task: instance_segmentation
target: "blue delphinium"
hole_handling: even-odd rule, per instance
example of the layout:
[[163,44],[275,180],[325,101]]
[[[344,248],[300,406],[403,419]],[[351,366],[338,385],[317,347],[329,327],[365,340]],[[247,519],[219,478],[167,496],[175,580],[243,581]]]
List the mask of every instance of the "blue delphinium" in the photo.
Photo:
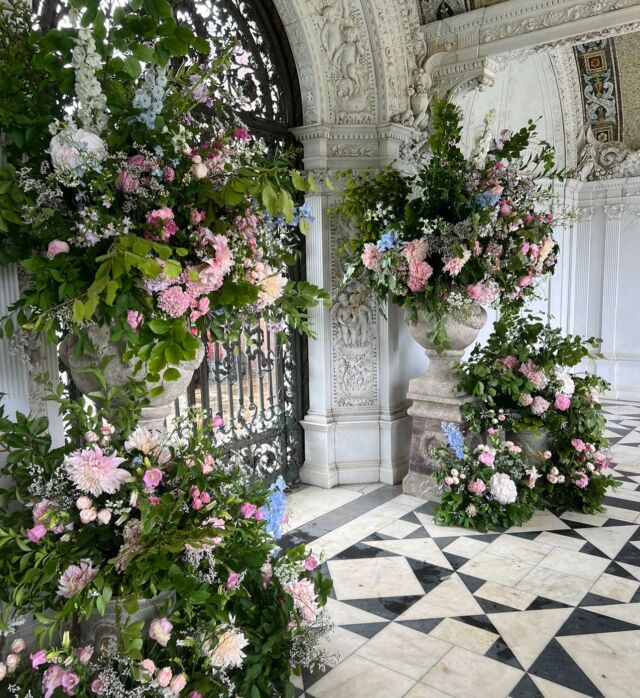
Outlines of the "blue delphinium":
[[464,458],[464,438],[458,427],[455,423],[448,423],[442,420],[441,425],[442,432],[447,436],[448,443],[451,450],[460,461]]
[[280,539],[282,535],[282,526],[286,513],[286,503],[287,499],[284,491],[286,488],[286,483],[280,475],[274,484],[270,485],[265,514],[265,527],[267,532],[276,540]]
[[491,189],[483,192],[476,195],[475,199],[477,204],[482,208],[487,208],[495,205],[500,199],[501,194],[492,193]]
[[377,243],[378,249],[382,251],[386,251],[391,249],[396,246],[398,240],[398,236],[397,232],[389,228],[380,238]]
[[306,202],[297,209],[296,215],[291,223],[292,226],[298,226],[301,220],[305,220],[311,223],[315,220],[312,209],[311,205]]

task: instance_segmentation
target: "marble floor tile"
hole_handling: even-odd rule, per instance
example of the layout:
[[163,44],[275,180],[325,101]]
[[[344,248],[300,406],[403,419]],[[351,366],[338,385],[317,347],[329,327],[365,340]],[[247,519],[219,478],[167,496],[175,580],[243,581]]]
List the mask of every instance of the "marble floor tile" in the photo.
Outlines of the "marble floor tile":
[[627,579],[618,576],[607,574],[603,574],[592,587],[590,593],[616,600],[625,603],[629,603],[640,586],[640,582]]
[[443,552],[455,555],[469,559],[473,557],[487,547],[489,543],[470,536],[461,536],[444,548],[443,547]]
[[352,655],[315,683],[307,690],[307,694],[313,698],[384,698],[402,698],[415,684],[415,680],[356,655]]
[[530,677],[544,698],[591,698],[585,694],[575,691],[563,686],[533,675]]
[[486,653],[499,637],[498,634],[471,625],[452,618],[446,618],[435,627],[429,635],[438,639],[456,646],[464,648],[482,655]]
[[622,521],[635,522],[640,514],[637,510],[627,509],[622,507],[607,505],[602,513],[610,518],[616,519]]
[[402,539],[419,529],[420,525],[416,523],[413,523],[401,520],[397,520],[380,529],[379,533],[397,539]]
[[484,696],[495,698],[507,698],[514,687],[523,675],[523,671],[459,647],[454,647],[421,679],[422,683],[447,693],[458,698],[477,698]]
[[609,517],[601,513],[599,514],[585,514],[578,512],[565,512],[559,517],[563,520],[571,521],[577,523],[583,524],[587,526],[603,526],[607,521]]
[[327,604],[326,608],[330,618],[335,625],[348,625],[372,623],[380,622],[382,619],[374,614],[360,609],[350,604],[344,603],[335,599],[329,598]]
[[438,690],[421,683],[417,683],[405,696],[405,698],[451,698],[451,695]]
[[452,644],[442,640],[397,623],[391,623],[364,645],[357,650],[357,655],[398,672],[415,680],[419,679],[443,656],[451,649]]
[[489,618],[525,670],[529,668],[561,627],[572,612],[572,608],[525,611],[489,614]]
[[457,570],[461,573],[489,581],[491,581],[508,586],[514,586],[532,570],[533,566],[522,562],[514,561],[504,558],[491,555],[484,550]]
[[551,512],[545,511],[537,511],[531,519],[520,526],[515,526],[508,529],[507,533],[529,532],[538,531],[545,531],[562,530],[568,528],[568,525]]
[[429,538],[422,539],[414,538],[409,539],[374,541],[364,541],[370,546],[381,550],[390,552],[437,566],[446,569],[452,570],[452,567],[433,539]]
[[329,572],[334,583],[335,594],[338,600],[419,595],[423,595],[423,589],[405,558],[401,557],[381,557],[372,559],[334,560],[328,562]]
[[629,698],[631,690],[636,690],[640,683],[640,630],[586,635],[581,635],[557,638],[561,645],[606,698]]
[[343,661],[367,642],[367,638],[359,634],[350,631],[337,625],[330,634],[321,639],[320,646],[324,650],[331,665],[334,666]]
[[359,493],[341,488],[327,489],[309,486],[291,494],[288,498],[289,521],[286,527],[286,531],[299,527],[359,497]]
[[532,541],[514,536],[505,534],[500,536],[495,540],[485,549],[485,553],[502,557],[519,562],[532,565],[536,565],[551,552],[552,547],[536,540]]
[[565,548],[571,550],[578,551],[586,545],[584,539],[575,538],[547,531],[541,533],[537,536],[536,541],[542,543],[555,547]]
[[475,592],[474,596],[489,600],[504,606],[520,610],[524,610],[537,598],[536,594],[524,591],[492,582],[486,582]]
[[628,622],[640,626],[640,603],[626,603],[624,604],[601,605],[595,606],[585,606],[586,610],[625,622]]
[[594,582],[605,570],[610,565],[610,560],[579,552],[559,549],[555,548],[540,563],[540,567],[550,569],[565,574],[583,578]]
[[416,513],[416,515],[429,535],[434,538],[457,536],[470,536],[481,535],[481,533],[472,529],[468,529],[459,527],[447,526],[441,526],[434,523],[433,516],[428,514]]
[[474,597],[457,574],[453,574],[424,596],[399,616],[397,620],[412,620],[483,614],[483,610]]
[[584,578],[562,573],[558,571],[542,567],[537,567],[530,572],[515,586],[519,589],[524,590],[552,600],[571,605],[577,605],[589,590],[592,585],[592,581]]

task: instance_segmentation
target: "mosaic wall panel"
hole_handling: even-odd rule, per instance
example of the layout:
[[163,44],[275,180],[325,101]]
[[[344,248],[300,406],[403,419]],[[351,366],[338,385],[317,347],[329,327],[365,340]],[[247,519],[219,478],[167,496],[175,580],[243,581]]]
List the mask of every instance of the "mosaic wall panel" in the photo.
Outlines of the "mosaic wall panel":
[[632,150],[640,150],[640,33],[633,33],[614,38],[619,69],[620,95],[622,106],[624,110],[624,122],[621,140]]

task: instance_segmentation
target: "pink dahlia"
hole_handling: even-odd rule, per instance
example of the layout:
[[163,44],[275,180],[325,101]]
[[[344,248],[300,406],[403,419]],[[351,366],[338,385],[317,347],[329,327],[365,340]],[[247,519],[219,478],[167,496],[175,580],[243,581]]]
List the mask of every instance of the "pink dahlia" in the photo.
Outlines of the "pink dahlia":
[[424,262],[409,262],[409,273],[407,283],[410,290],[415,293],[423,291],[427,282],[433,273],[433,268],[428,263],[423,261]]
[[242,650],[249,643],[243,633],[235,628],[229,628],[219,637],[215,649],[210,650],[210,643],[207,641],[204,646],[205,651],[214,667],[225,669],[241,666],[246,655]]
[[84,449],[71,453],[66,459],[65,467],[70,479],[79,490],[97,496],[103,493],[114,494],[122,484],[130,478],[130,472],[117,467],[126,460],[113,453],[108,455],[103,453],[99,446],[95,445],[91,448]]
[[379,271],[382,259],[382,255],[376,244],[366,242],[361,258],[363,265],[368,269],[372,271]]
[[167,289],[161,292],[158,297],[158,306],[171,317],[176,318],[183,316],[189,310],[193,298],[179,287],[175,286]]
[[65,598],[71,598],[83,589],[96,577],[99,572],[99,568],[94,568],[91,560],[87,558],[80,561],[79,565],[70,565],[62,574],[59,581],[58,594]]

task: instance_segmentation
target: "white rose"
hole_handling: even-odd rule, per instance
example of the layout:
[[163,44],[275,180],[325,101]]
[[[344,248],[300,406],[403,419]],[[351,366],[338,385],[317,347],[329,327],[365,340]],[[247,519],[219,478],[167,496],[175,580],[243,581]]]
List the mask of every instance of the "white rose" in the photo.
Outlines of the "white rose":
[[208,174],[208,169],[205,163],[200,163],[192,165],[191,170],[192,175],[198,179],[206,178]]
[[97,515],[97,519],[99,523],[104,525],[108,524],[111,519],[112,515],[111,511],[107,509],[104,509],[99,511]]
[[11,654],[18,655],[25,651],[26,647],[25,641],[21,638],[16,638],[12,643],[10,647]]
[[501,473],[496,473],[491,477],[490,484],[490,491],[494,498],[501,504],[505,505],[515,502],[517,497],[517,489],[515,484],[507,474]]
[[6,667],[9,674],[13,673],[19,665],[20,661],[20,657],[15,654],[9,654],[5,660]]

